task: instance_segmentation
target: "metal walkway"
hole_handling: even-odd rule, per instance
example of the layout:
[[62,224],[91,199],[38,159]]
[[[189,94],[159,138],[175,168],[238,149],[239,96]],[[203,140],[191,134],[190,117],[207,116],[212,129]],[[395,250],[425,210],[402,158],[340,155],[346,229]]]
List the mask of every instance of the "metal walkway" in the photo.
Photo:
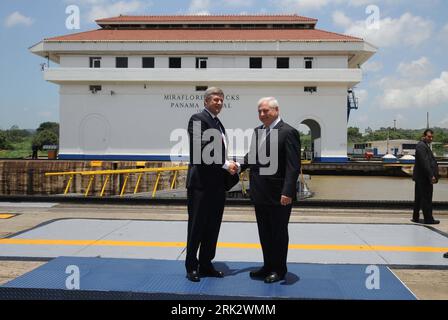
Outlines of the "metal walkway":
[[370,285],[369,276],[366,272],[367,266],[357,265],[336,265],[290,264],[285,281],[273,284],[266,284],[262,281],[250,280],[248,273],[258,267],[258,263],[241,263],[233,262],[219,263],[215,266],[227,275],[223,279],[203,278],[200,283],[193,283],[185,279],[184,266],[181,261],[125,259],[84,258],[60,257],[31,272],[8,283],[0,288],[0,299],[7,299],[168,299],[172,300],[181,299],[197,300],[214,299],[319,299],[396,300],[416,300],[415,296],[403,285],[387,267],[378,267],[378,284],[375,288]]
[[[0,239],[0,258],[55,258],[61,256],[172,260],[183,260],[187,226],[185,221],[104,220],[86,219],[66,219],[53,221],[9,238]],[[418,266],[448,268],[448,261],[443,258],[443,253],[448,252],[448,237],[432,228],[419,225],[407,224],[377,224],[291,223],[289,227],[290,239],[290,249],[288,255],[288,263],[344,264],[358,264],[398,266]],[[256,223],[226,222],[222,224],[217,252],[215,261],[256,262],[263,261],[257,231]]]

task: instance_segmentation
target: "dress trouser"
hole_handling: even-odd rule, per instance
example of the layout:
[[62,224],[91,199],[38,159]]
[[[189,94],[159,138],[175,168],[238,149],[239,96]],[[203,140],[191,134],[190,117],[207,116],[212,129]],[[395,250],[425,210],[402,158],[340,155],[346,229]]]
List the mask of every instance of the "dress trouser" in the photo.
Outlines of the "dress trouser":
[[433,210],[432,206],[433,190],[433,186],[430,182],[424,181],[415,181],[415,196],[413,216],[414,221],[419,219],[420,208],[423,212],[424,220],[428,222],[433,220]]
[[260,241],[262,247],[264,263],[264,270],[271,272],[277,272],[280,276],[284,276],[287,272],[287,257],[289,241],[288,226],[291,213],[292,205],[286,206],[269,206],[255,205],[256,216]]
[[[211,262],[215,256],[217,242],[223,215],[225,199],[225,189],[219,190],[213,188],[207,189],[200,189],[188,188],[188,218],[187,249],[185,265],[188,273],[198,269],[199,265],[206,267],[211,267]],[[196,257],[199,249],[199,259]]]

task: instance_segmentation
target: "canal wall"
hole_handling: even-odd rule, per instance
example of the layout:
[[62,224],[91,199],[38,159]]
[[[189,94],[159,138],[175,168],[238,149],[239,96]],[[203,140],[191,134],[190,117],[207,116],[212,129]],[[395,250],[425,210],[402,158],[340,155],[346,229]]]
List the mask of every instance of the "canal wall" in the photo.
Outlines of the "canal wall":
[[[45,177],[45,173],[55,172],[120,170],[146,168],[159,168],[176,166],[180,166],[182,163],[154,162],[148,162],[143,166],[137,166],[137,162],[111,162],[101,161],[94,164],[90,161],[33,160],[5,160],[0,162],[0,195],[52,195],[63,194],[71,175]],[[104,196],[114,196],[119,195],[126,178],[125,174],[111,175],[104,191]],[[90,177],[88,176],[74,175],[69,192],[69,194],[76,195],[82,195],[86,192]],[[157,174],[153,173],[143,173],[139,186],[138,192],[152,192],[156,182]],[[98,196],[101,192],[106,179],[106,175],[97,175],[93,181],[89,194],[89,196]],[[168,189],[171,185],[174,175],[172,172],[166,172],[160,176],[157,190]],[[138,174],[130,174],[126,183],[125,194],[134,193],[138,178]],[[185,174],[181,174],[176,177],[176,185],[185,186]]]
[[[36,160],[0,160],[0,195],[52,195],[63,194],[71,176],[46,177],[44,173],[55,172],[113,170],[145,168],[162,168],[185,165],[181,163],[159,162],[147,162],[142,166],[137,167],[138,163],[121,161],[117,162],[109,161],[96,162],[86,161]],[[385,166],[381,163],[367,163],[324,164],[320,163],[303,164],[303,173],[311,175],[342,175],[365,176],[409,176],[410,172],[405,172],[401,166]],[[124,174],[110,176],[104,192],[104,196],[119,196],[126,178]],[[89,181],[89,176],[74,175],[69,193],[73,195],[83,195],[86,191]],[[143,193],[152,192],[156,182],[157,175],[153,173],[147,173],[142,176],[137,193]],[[96,176],[88,196],[99,196],[107,175]],[[170,188],[174,176],[172,172],[168,172],[161,175],[157,190],[165,190]],[[125,189],[126,194],[134,193],[138,178],[138,174],[130,174]],[[186,171],[180,171],[176,178],[176,186],[184,188],[186,179]],[[448,170],[447,166],[441,166],[440,171],[443,178],[448,178]]]

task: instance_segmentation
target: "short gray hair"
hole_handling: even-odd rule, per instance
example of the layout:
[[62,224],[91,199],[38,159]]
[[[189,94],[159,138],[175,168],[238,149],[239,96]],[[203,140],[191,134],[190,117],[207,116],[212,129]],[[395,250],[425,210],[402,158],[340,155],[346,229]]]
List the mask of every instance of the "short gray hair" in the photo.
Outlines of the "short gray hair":
[[212,96],[216,95],[221,96],[222,96],[223,98],[224,94],[223,90],[217,87],[211,87],[207,89],[204,94],[204,101],[206,101]]
[[258,107],[263,103],[267,103],[269,107],[270,108],[272,109],[279,108],[279,104],[277,99],[274,97],[262,97],[258,102],[257,107]]

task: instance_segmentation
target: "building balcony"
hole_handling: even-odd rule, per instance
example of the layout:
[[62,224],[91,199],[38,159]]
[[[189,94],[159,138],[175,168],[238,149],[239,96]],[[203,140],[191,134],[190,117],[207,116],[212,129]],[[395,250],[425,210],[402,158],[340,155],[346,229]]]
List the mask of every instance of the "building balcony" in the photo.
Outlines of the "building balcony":
[[55,83],[61,84],[66,83],[85,83],[98,82],[105,83],[109,82],[130,83],[214,83],[252,83],[256,84],[269,83],[345,84],[351,87],[362,81],[362,69],[266,69],[228,68],[191,69],[187,68],[178,69],[158,68],[153,69],[131,68],[51,68],[44,71],[44,76],[45,80]]

